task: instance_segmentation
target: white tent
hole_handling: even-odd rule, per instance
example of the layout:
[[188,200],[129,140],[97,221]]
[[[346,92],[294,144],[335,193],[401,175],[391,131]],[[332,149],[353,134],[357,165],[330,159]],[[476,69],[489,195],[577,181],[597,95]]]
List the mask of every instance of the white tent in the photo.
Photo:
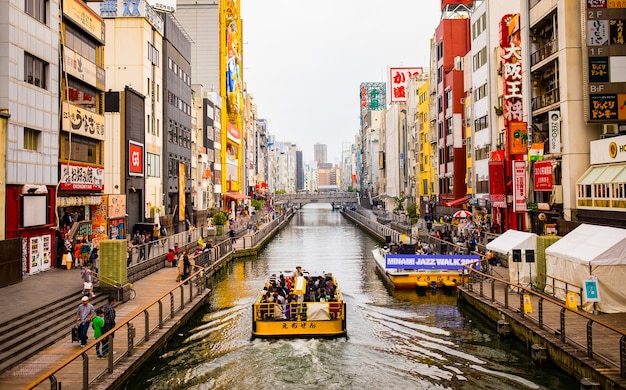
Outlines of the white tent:
[[[535,233],[524,232],[511,229],[505,232],[492,241],[487,244],[486,248],[490,251],[505,255],[508,260],[509,278],[512,283],[518,283],[524,286],[530,285],[531,281],[531,274],[533,280],[537,278],[536,262],[527,263],[525,254],[527,249],[535,251],[536,258],[537,236]],[[513,248],[521,250],[521,262],[513,262],[512,255]]]
[[[582,224],[546,249],[546,259],[547,289],[551,289],[551,278],[555,280],[555,296],[561,299],[565,299],[565,283],[578,287],[584,287],[584,281],[591,279],[592,275],[597,277],[599,301],[596,305],[597,310],[607,313],[619,313],[626,312],[626,286],[624,282],[626,278],[626,229],[615,228],[611,227]],[[594,309],[592,302],[583,302],[583,309],[590,312]]]

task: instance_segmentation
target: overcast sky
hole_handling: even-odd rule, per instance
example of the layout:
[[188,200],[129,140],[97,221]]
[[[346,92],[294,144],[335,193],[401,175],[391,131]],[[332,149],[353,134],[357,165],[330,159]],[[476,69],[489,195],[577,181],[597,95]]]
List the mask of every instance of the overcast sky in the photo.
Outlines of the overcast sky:
[[241,0],[241,12],[243,20],[244,80],[257,106],[259,117],[268,119],[268,131],[276,136],[277,140],[293,142],[302,150],[305,162],[312,160],[314,143],[327,144],[329,162],[339,162],[343,143],[353,144],[359,128],[359,87],[362,82],[387,82],[388,67],[428,67],[429,42],[440,19],[440,0]]

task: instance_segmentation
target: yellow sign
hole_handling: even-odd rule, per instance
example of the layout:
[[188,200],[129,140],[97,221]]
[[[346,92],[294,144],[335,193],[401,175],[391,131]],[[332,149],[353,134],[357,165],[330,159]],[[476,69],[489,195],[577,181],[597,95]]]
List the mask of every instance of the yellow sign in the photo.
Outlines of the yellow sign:
[[529,314],[530,314],[533,312],[531,298],[529,294],[524,294],[523,297],[523,305],[524,313]]
[[67,17],[84,29],[94,37],[102,43],[104,42],[105,33],[103,19],[83,2],[78,0],[67,0],[63,2],[63,15]]
[[104,116],[78,107],[63,101],[62,120],[62,129],[65,131],[100,140],[105,140],[105,135]]
[[570,292],[569,291],[566,295],[566,307],[573,310],[577,310],[576,295],[576,293]]

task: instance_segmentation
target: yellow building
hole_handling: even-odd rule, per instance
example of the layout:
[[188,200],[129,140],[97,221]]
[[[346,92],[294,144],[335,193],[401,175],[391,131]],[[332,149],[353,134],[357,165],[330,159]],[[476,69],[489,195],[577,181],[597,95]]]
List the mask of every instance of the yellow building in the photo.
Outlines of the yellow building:
[[[435,172],[435,167],[433,164],[433,150],[431,142],[430,115],[430,93],[429,95],[430,84],[428,78],[424,78],[418,85],[418,100],[417,113],[419,138],[419,165],[418,174],[419,186],[418,184],[420,198],[430,197],[434,194]],[[434,138],[434,129],[432,135]]]

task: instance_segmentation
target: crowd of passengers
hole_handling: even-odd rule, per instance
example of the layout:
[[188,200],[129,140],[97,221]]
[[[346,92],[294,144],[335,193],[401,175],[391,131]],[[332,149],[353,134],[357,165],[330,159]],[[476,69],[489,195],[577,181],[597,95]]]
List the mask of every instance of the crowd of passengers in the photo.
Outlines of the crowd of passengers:
[[[292,276],[286,276],[282,273],[277,277],[274,275],[270,278],[268,286],[264,287],[261,303],[275,303],[284,314],[286,318],[290,318],[291,304],[307,302],[337,302],[336,287],[332,275],[329,274],[317,276],[313,276],[303,273],[301,267],[298,266]],[[307,282],[306,287],[306,292],[303,294],[294,294],[293,289],[296,279],[300,276],[304,277]]]

